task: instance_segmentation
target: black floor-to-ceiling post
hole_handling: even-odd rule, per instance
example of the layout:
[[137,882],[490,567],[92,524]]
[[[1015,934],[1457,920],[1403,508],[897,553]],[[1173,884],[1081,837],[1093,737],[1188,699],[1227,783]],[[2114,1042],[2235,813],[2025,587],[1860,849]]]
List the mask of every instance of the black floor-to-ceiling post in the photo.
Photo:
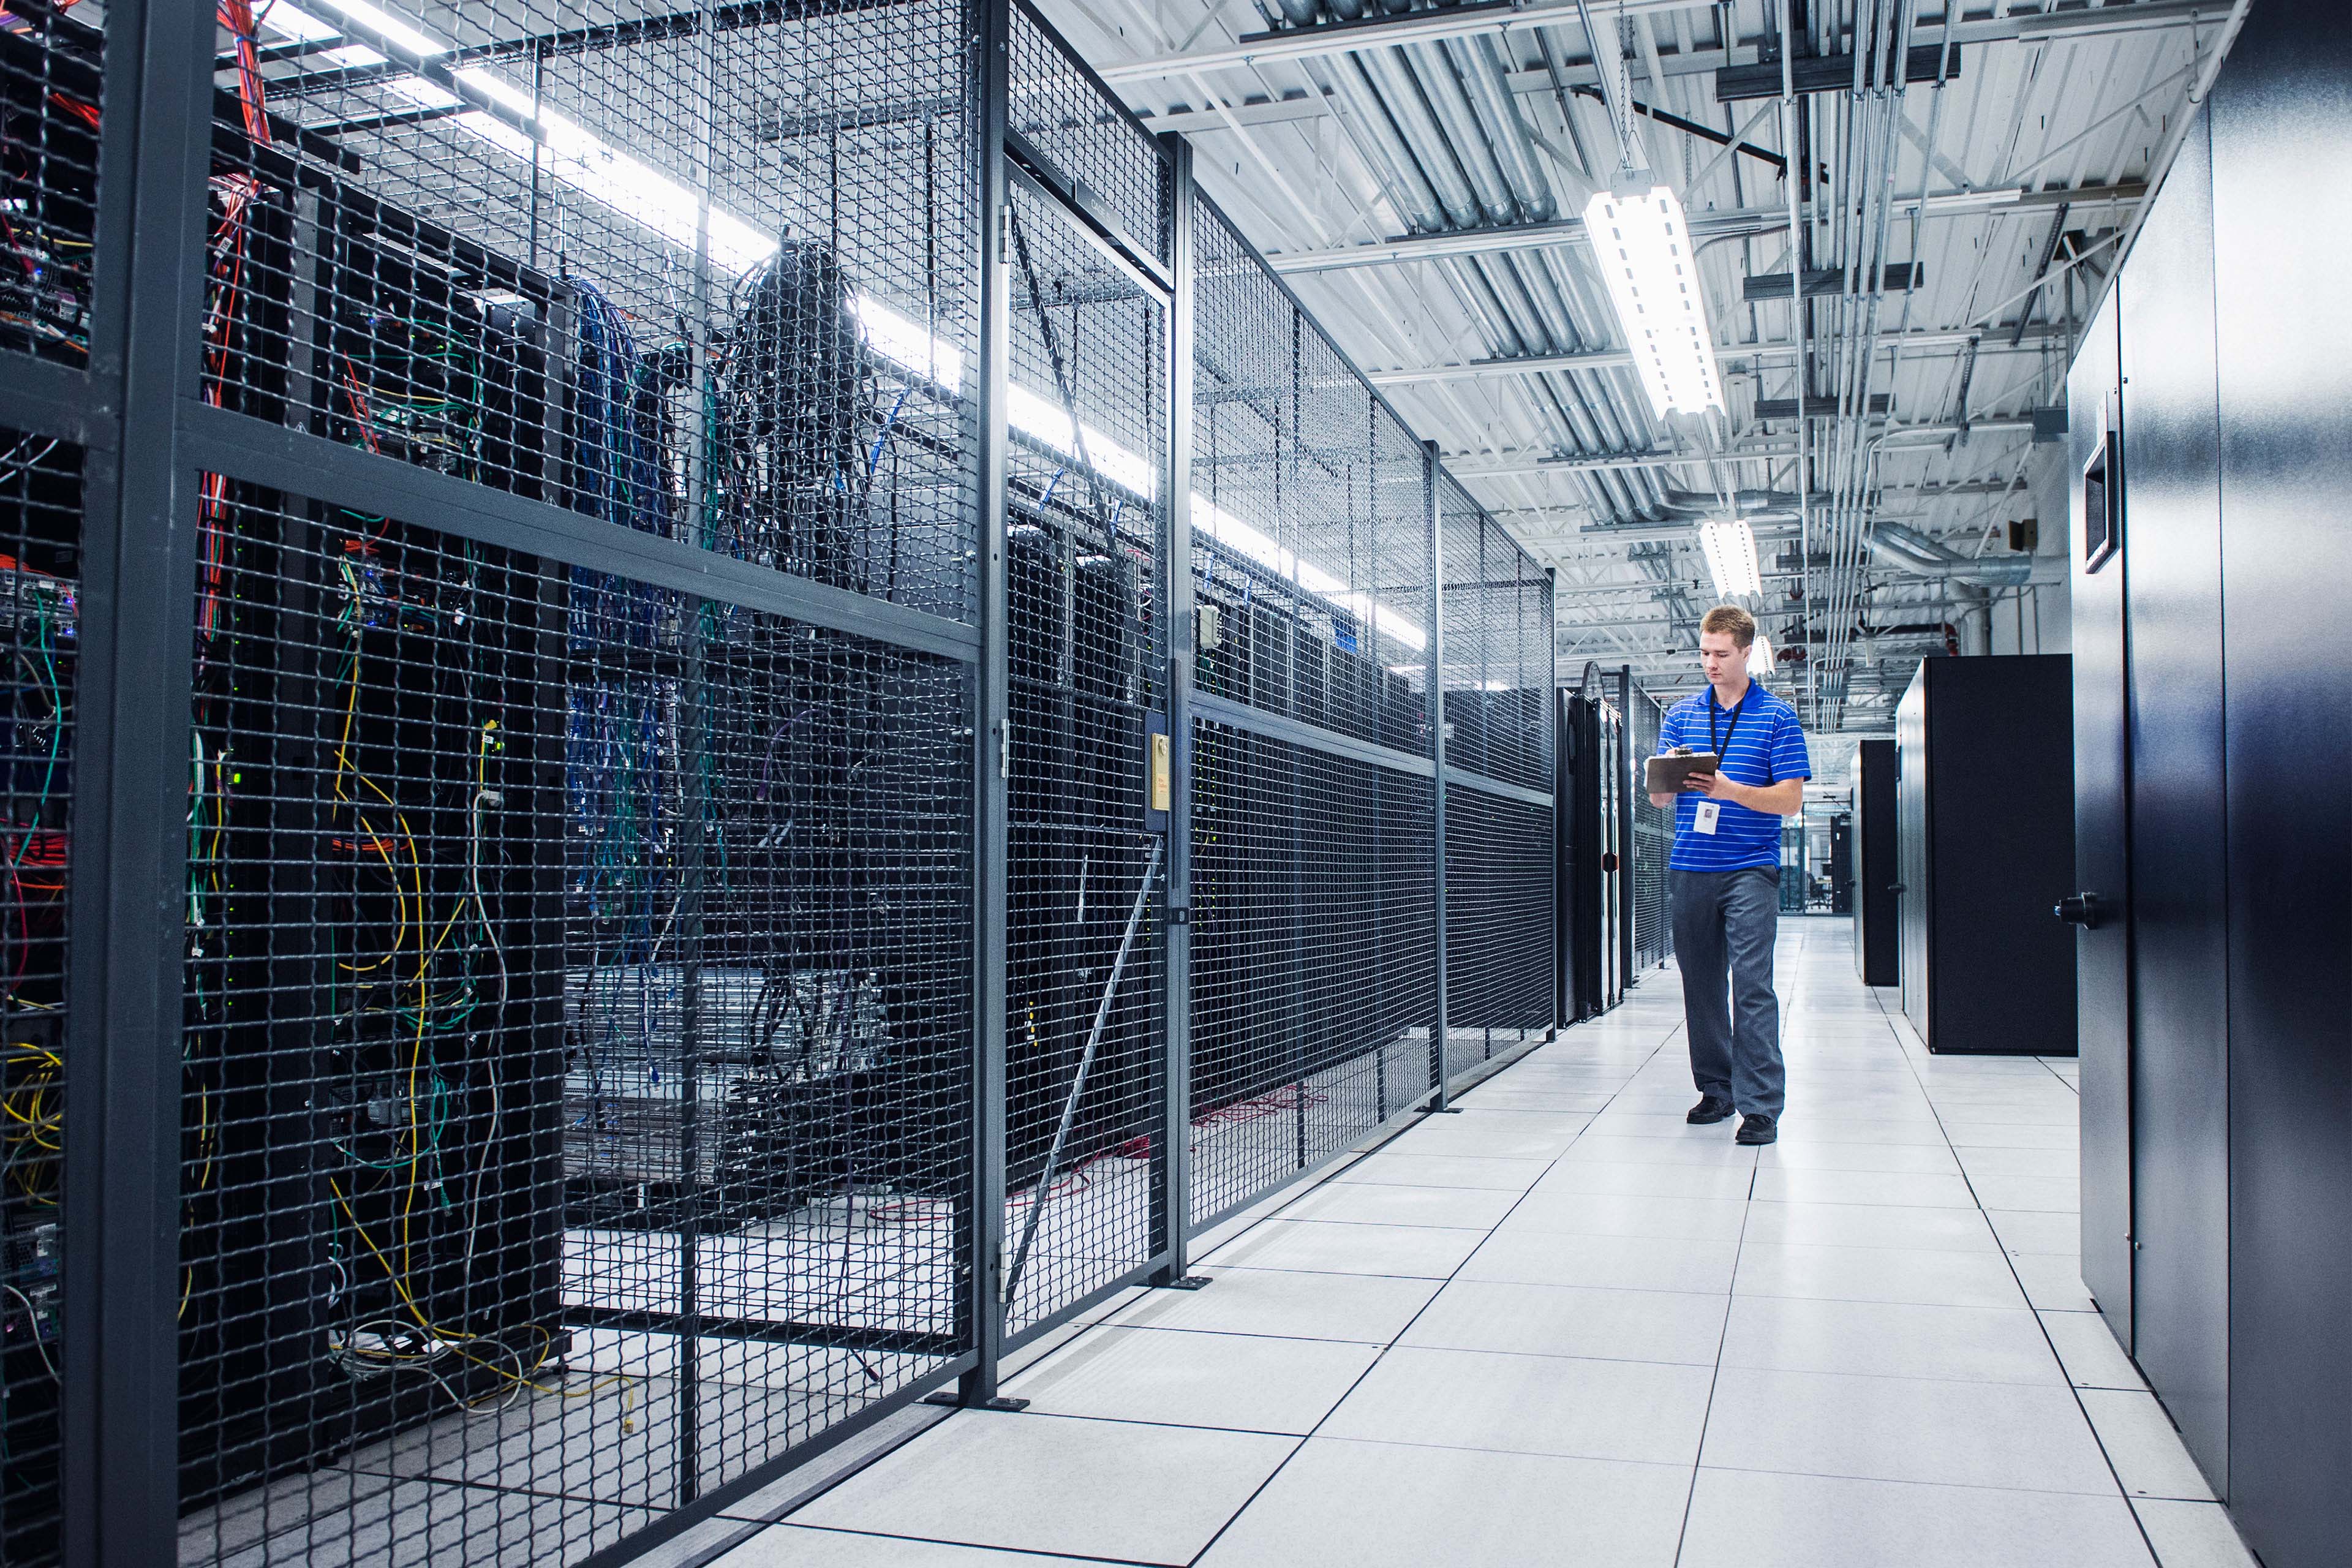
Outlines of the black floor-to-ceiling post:
[[62,1491],[64,1561],[77,1568],[141,1568],[176,1560],[179,1218],[185,832],[198,489],[174,439],[173,409],[198,395],[215,22],[210,6],[123,0],[109,7],[89,369],[110,416],[89,430],[80,595],[69,951],[65,1210]]
[[1431,1109],[1436,1111],[1451,1110],[1449,1072],[1446,844],[1446,726],[1444,694],[1444,544],[1439,489],[1441,468],[1435,442],[1423,442],[1423,498],[1430,580],[1427,698],[1433,768],[1434,900],[1433,904],[1434,984],[1432,1047],[1435,1091]]
[[1003,157],[1009,92],[1010,0],[969,0],[971,68],[978,113],[974,146],[981,219],[976,263],[980,321],[979,366],[974,387],[981,450],[973,583],[981,637],[980,659],[972,673],[973,810],[973,1115],[971,1207],[963,1279],[974,1367],[961,1378],[956,1399],[966,1406],[996,1403],[1001,1350],[1005,1326],[1006,1045],[1005,1037],[1008,792],[1012,756],[1005,571],[1007,447],[1006,395],[1010,337],[1010,211]]
[[1160,1225],[1155,1241],[1169,1259],[1154,1283],[1179,1287],[1200,1282],[1188,1273],[1191,1225],[1191,844],[1192,744],[1191,700],[1196,643],[1191,512],[1195,289],[1195,192],[1190,143],[1169,132],[1160,139],[1169,155],[1165,175],[1171,192],[1171,276],[1173,283],[1167,331],[1170,429],[1168,534],[1165,553],[1167,617],[1166,711],[1170,750],[1165,899],[1165,1091],[1156,1198]]

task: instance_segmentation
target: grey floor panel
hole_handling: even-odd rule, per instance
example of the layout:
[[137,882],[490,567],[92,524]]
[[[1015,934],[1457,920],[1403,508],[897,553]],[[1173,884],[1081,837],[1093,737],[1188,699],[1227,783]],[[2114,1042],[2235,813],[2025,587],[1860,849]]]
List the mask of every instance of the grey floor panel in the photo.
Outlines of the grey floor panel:
[[1975,1307],[2017,1307],[2026,1303],[2007,1259],[1993,1252],[1773,1244],[1750,1239],[1741,1247],[1734,1292],[1744,1295]]
[[1504,1229],[1493,1235],[1460,1269],[1461,1279],[1712,1294],[1730,1290],[1738,1242],[1642,1237],[1596,1237]]
[[2042,1327],[2051,1341],[2071,1382],[2077,1387],[2146,1392],[2145,1381],[2102,1317],[2095,1312],[2045,1311],[2041,1314]]
[[1721,1358],[1725,1366],[2021,1384],[2063,1384],[2065,1376],[2029,1310],[1793,1300],[1736,1295],[1733,1299]]
[[1639,1194],[1606,1194],[1538,1191],[1529,1193],[1499,1226],[1500,1232],[1528,1231],[1585,1236],[1640,1236],[1729,1241],[1740,1237],[1749,1205],[1738,1199],[1678,1197]]
[[1155,1291],[1111,1321],[1127,1326],[1181,1329],[1381,1344],[1393,1340],[1439,1289],[1435,1279],[1211,1267],[1199,1270],[1213,1282],[1199,1291]]
[[1712,1370],[1705,1366],[1501,1354],[1402,1346],[1390,1351],[1318,1431],[1320,1436],[1679,1465],[1695,1463],[1707,1411]]
[[2108,1389],[2077,1389],[2077,1394],[2126,1492],[2134,1497],[2202,1501],[2215,1500],[2210,1487],[2185,1449],[2170,1420],[2152,1394]]
[[1189,1563],[1296,1447],[1295,1437],[1043,1415],[965,1412],[803,1508],[793,1522],[966,1544],[1155,1563]]
[[1304,1568],[1310,1564],[1347,1564],[1350,1568],[1422,1568],[1455,1563],[1507,1568],[1668,1568],[1673,1564],[1692,1472],[1685,1467],[1482,1452],[1318,1438],[1310,1441],[1202,1559],[1202,1568]]
[[1894,1206],[1759,1202],[1749,1205],[1747,1239],[1767,1243],[1909,1249],[1928,1248],[1999,1253],[2001,1246],[1982,1214],[1973,1209],[1920,1209]]
[[1203,1261],[1224,1266],[1325,1272],[1396,1275],[1444,1279],[1460,1267],[1484,1239],[1479,1232],[1422,1226],[1352,1224],[1284,1217],[1267,1220],[1210,1255]]
[[1054,1563],[1078,1564],[1087,1559],[977,1548],[851,1531],[816,1529],[787,1524],[772,1526],[711,1564],[711,1568],[1048,1568]]
[[1728,1297],[1459,1280],[1446,1286],[1404,1335],[1404,1344],[1517,1353],[1713,1365],[1717,1361]]
[[2132,1504],[2163,1568],[2260,1568],[2221,1504],[2171,1500],[2136,1499]]
[[1413,1225],[1486,1231],[1500,1222],[1520,1199],[1517,1191],[1459,1187],[1418,1187],[1388,1183],[1359,1184],[1334,1182],[1324,1184],[1284,1208],[1283,1217],[1343,1223]]
[[2119,1494],[2101,1497],[1701,1468],[1678,1568],[2154,1568],[2128,1505]]
[[2030,1490],[2114,1495],[2116,1481],[2072,1392],[2063,1386],[1952,1382],[1769,1371],[1726,1365],[1717,1376],[1702,1462],[1709,1467]]
[[1115,1326],[1102,1329],[1049,1363],[1005,1384],[1007,1394],[1028,1399],[1036,1413],[1303,1435],[1313,1429],[1371,1367],[1380,1352],[1370,1344]]

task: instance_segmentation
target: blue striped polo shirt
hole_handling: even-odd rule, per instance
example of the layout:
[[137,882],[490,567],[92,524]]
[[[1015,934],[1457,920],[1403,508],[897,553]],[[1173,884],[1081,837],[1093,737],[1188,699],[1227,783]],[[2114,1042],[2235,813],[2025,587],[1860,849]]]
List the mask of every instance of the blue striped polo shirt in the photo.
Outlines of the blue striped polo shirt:
[[[1681,745],[1699,752],[1716,750],[1717,742],[1728,734],[1730,747],[1720,770],[1731,782],[1756,786],[1810,777],[1810,758],[1798,714],[1790,705],[1751,679],[1747,694],[1731,710],[1719,706],[1711,687],[1675,705],[1663,721],[1658,750],[1663,753]],[[1676,832],[1669,863],[1671,869],[1717,872],[1780,865],[1782,819],[1727,800],[1722,803],[1716,834],[1696,834],[1693,824],[1701,795],[1685,792],[1676,799]]]

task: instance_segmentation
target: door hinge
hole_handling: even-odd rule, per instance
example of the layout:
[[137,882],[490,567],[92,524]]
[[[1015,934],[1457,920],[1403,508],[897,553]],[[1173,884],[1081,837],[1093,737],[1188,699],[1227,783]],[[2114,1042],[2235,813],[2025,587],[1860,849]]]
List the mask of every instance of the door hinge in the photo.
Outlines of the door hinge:
[[1010,780],[1012,769],[1012,752],[1011,727],[1009,720],[998,720],[995,724],[998,755],[997,761],[1000,779]]
[[1000,205],[998,211],[996,258],[1000,265],[1009,262],[1012,247],[1013,210],[1010,203]]

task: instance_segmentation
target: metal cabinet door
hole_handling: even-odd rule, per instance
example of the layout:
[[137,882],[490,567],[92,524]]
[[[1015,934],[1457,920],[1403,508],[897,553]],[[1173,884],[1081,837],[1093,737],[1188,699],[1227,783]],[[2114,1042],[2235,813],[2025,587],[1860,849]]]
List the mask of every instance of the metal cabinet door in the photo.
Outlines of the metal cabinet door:
[[2076,978],[2081,1096],[2082,1277],[2113,1331],[2127,1349],[2133,1343],[2131,1225],[2129,906],[2127,827],[2129,773],[2126,701],[2129,651],[2124,593],[2126,561],[2115,535],[2113,500],[2121,479],[2123,402],[2118,363],[2118,297],[2129,279],[2120,279],[2084,336],[2069,377],[2071,612],[2073,626],[2076,889],[2091,901],[2078,925]]

